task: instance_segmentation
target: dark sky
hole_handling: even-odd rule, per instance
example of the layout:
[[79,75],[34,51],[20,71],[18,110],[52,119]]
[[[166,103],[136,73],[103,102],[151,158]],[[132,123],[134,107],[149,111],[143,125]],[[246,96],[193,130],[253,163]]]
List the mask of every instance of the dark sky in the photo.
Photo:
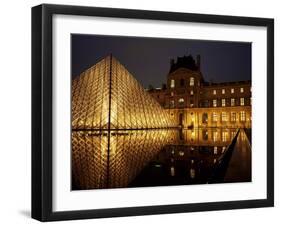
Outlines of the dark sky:
[[174,39],[165,39],[153,38],[133,37],[111,36],[84,35],[76,34],[72,34],[72,77],[78,76],[82,72],[96,63],[103,58],[112,53],[117,60],[126,67],[129,72],[134,75],[137,80],[146,88],[150,84],[156,87],[160,87],[162,83],[166,83],[166,79],[170,66],[170,59],[180,56],[192,54],[195,60],[197,54],[201,54],[201,71],[206,81],[221,82],[247,80],[251,80],[251,43],[226,42]]

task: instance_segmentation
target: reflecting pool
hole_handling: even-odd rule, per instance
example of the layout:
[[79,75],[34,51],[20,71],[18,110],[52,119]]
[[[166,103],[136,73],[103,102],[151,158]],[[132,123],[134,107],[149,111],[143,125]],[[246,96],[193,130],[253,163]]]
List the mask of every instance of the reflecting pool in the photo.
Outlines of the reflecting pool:
[[[135,187],[198,184],[230,182],[244,182],[251,181],[251,145],[247,136],[243,129],[200,128],[191,130],[162,129],[152,130],[112,130],[109,134],[107,130],[75,131],[72,132],[72,190],[88,189]],[[230,158],[225,158],[227,152]],[[224,167],[217,167],[222,165],[222,162]],[[213,175],[218,171],[218,175]]]

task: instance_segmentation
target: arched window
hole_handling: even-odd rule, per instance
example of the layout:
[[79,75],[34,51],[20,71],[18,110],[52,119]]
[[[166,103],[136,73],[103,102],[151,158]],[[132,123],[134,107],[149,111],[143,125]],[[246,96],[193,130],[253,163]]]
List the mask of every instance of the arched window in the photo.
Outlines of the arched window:
[[194,77],[190,77],[190,86],[194,86]]

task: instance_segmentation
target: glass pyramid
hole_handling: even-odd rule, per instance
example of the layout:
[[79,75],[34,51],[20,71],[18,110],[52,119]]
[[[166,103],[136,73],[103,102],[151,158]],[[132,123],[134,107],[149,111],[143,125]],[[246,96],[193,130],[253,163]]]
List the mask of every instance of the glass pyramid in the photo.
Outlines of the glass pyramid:
[[112,56],[108,56],[84,72],[79,76],[73,80],[72,87],[72,129],[76,130],[107,129],[138,129],[161,128],[175,127],[177,122],[160,106],[158,102],[151,97],[131,74]]

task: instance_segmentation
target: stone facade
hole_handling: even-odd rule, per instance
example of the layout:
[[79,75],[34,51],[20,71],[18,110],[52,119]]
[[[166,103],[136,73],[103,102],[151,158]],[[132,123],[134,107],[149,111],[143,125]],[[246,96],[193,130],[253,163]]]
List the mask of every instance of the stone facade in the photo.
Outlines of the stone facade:
[[153,98],[157,100],[160,105],[165,108],[168,113],[178,121],[178,124],[184,127],[202,127],[251,128],[251,81],[242,81],[218,83],[213,83],[205,81],[200,70],[200,56],[197,56],[197,60],[196,63],[192,56],[186,56],[182,57],[178,57],[177,62],[171,59],[171,65],[169,73],[167,77],[167,85],[161,88],[147,90]]

